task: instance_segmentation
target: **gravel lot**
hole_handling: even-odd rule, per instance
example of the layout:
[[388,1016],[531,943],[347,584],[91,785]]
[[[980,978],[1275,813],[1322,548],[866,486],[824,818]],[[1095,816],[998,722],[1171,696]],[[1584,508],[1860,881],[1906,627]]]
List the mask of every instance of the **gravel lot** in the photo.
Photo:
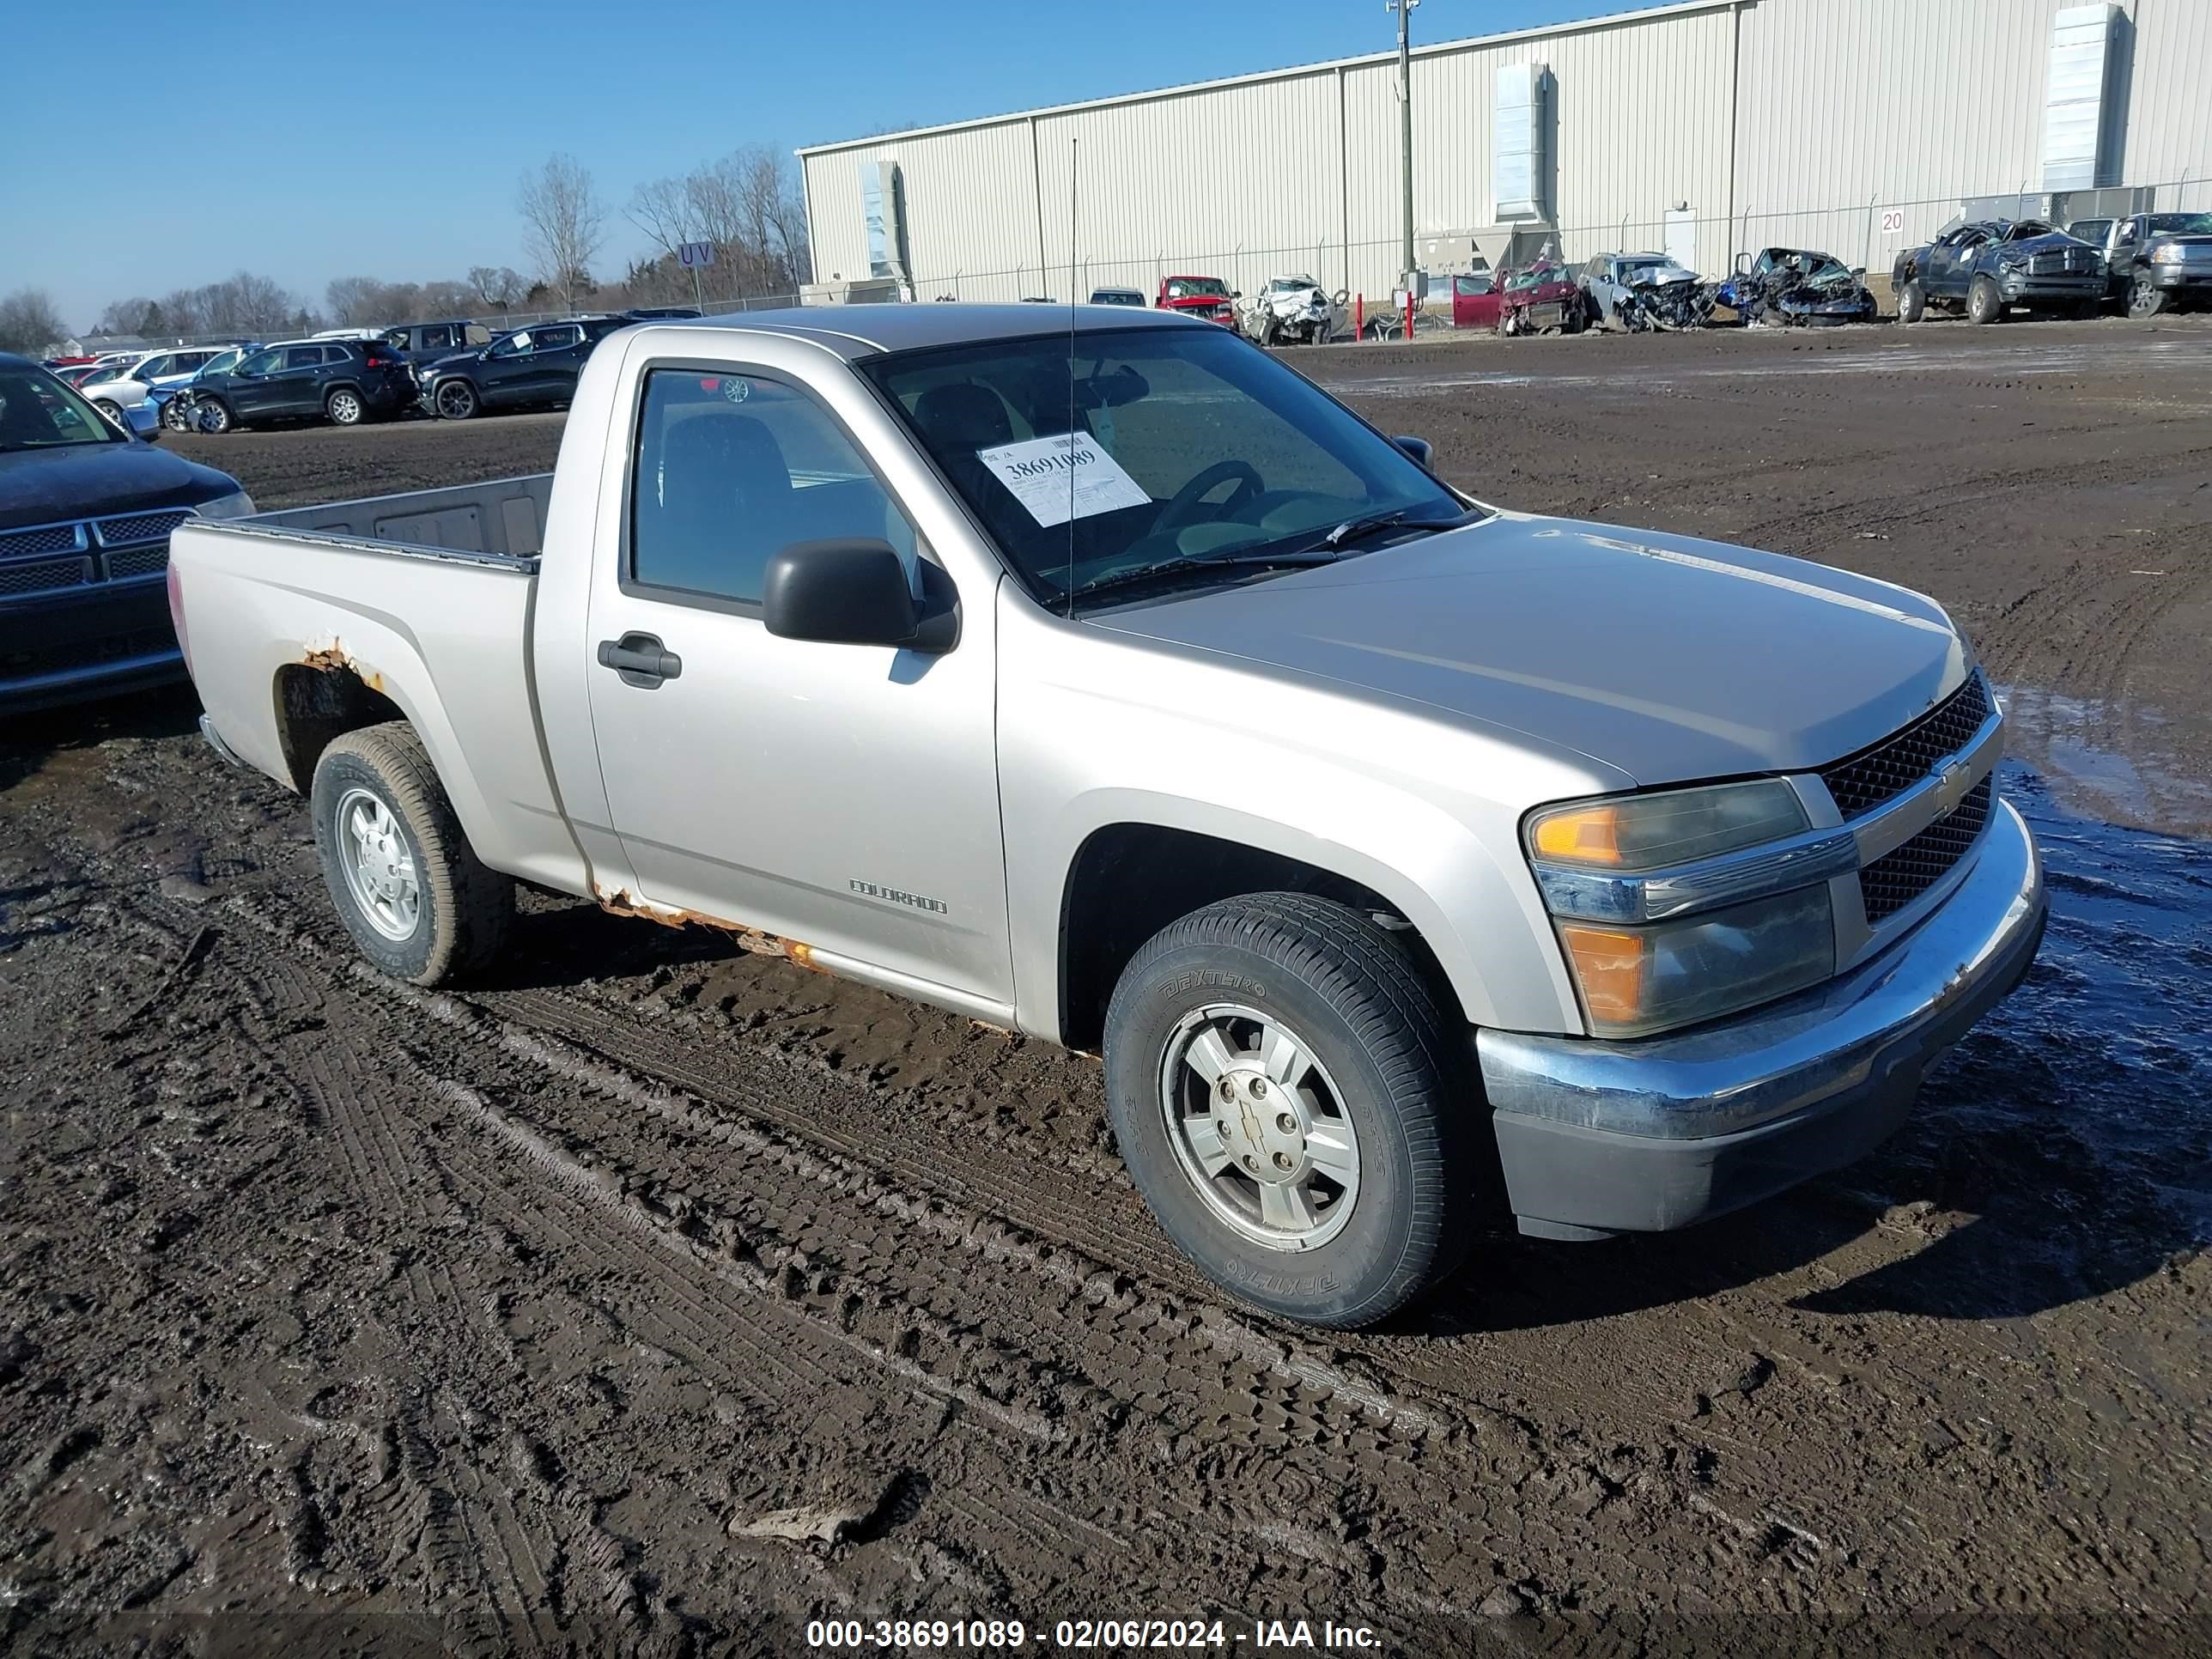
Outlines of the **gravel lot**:
[[[2188,1653],[2212,1645],[2206,1401],[2212,1207],[2212,325],[2178,323],[1886,328],[1818,336],[1541,339],[1315,351],[1292,359],[1389,429],[1431,436],[1445,474],[1501,504],[1753,542],[1927,588],[1953,608],[2008,692],[2020,733],[2004,782],[2044,840],[2056,905],[2033,976],[1934,1077],[1908,1129],[1864,1164],[1692,1234],[1577,1248],[1494,1234],[1445,1294],[1385,1332],[1324,1340],[1227,1307],[1171,1253],[1119,1171],[1093,1064],[719,944],[538,898],[493,982],[433,996],[368,975],[329,915],[301,806],[201,747],[188,692],[42,716],[0,734],[0,1071],[14,1079],[0,1170],[0,1649],[149,1652],[789,1653],[813,1617],[1077,1619],[1221,1618],[1224,1649],[1259,1652],[1255,1618],[1369,1624],[1388,1651]],[[181,440],[275,507],[544,469],[562,430],[558,416]]]

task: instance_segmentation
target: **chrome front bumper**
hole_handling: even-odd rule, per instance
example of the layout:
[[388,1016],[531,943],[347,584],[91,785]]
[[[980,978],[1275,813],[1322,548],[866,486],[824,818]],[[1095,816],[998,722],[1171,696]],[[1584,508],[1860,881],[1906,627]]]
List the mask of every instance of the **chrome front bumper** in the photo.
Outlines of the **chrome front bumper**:
[[1613,1042],[1480,1030],[1476,1045],[1511,1205],[1526,1232],[1564,1238],[1674,1229],[1752,1202],[1867,1153],[1903,1122],[1928,1066],[2025,976],[2041,938],[2048,908],[2039,854],[2018,812],[1999,799],[1959,885],[1895,945],[1832,981],[1748,1014],[1675,1036]]

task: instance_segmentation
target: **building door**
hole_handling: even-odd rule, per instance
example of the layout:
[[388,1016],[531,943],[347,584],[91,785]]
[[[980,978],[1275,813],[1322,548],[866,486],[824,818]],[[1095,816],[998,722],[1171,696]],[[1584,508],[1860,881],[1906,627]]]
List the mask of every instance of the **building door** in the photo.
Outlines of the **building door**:
[[1687,208],[1667,210],[1664,215],[1664,252],[1671,262],[1686,270],[1698,271],[1696,223],[1692,210]]

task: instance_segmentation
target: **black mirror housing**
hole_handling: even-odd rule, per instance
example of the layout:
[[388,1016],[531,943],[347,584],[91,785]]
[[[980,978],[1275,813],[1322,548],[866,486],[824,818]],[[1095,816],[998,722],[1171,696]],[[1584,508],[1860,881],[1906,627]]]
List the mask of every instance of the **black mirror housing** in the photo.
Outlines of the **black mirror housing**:
[[957,629],[951,605],[917,604],[902,561],[887,541],[864,538],[813,540],[788,545],[768,561],[763,584],[763,619],[768,631],[775,636],[827,643],[887,646],[932,653],[950,650]]
[[1392,436],[1391,442],[1402,452],[1426,471],[1431,466],[1432,446],[1425,439],[1408,434]]

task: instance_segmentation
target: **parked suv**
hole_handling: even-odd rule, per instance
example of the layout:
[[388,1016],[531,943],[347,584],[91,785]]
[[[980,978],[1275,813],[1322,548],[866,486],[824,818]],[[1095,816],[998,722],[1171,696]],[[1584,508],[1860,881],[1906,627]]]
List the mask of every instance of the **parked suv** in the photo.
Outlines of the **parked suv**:
[[416,371],[416,392],[425,409],[445,419],[466,420],[484,409],[541,407],[568,403],[583,366],[600,338],[632,324],[627,318],[617,316],[570,320],[518,329],[478,350],[445,358]]
[[1917,323],[1931,305],[1960,311],[1978,325],[2000,321],[2015,307],[2047,313],[2090,315],[2102,304],[2106,288],[2106,262],[2100,252],[2043,222],[1974,222],[1948,229],[1929,245],[1901,252],[1893,264],[1893,282],[1900,323]]
[[2212,301],[2212,213],[2166,212],[2076,222],[2068,227],[2068,235],[2100,248],[2106,258],[2110,297],[2124,303],[2131,317],[2148,318],[2182,305]]
[[493,332],[484,325],[463,320],[452,320],[398,325],[382,331],[381,342],[414,359],[431,361],[455,352],[489,343]]
[[234,426],[271,421],[323,418],[343,427],[403,412],[413,403],[413,383],[403,356],[381,341],[320,339],[280,343],[251,354],[226,373],[203,374],[194,386],[202,430],[220,433]]

